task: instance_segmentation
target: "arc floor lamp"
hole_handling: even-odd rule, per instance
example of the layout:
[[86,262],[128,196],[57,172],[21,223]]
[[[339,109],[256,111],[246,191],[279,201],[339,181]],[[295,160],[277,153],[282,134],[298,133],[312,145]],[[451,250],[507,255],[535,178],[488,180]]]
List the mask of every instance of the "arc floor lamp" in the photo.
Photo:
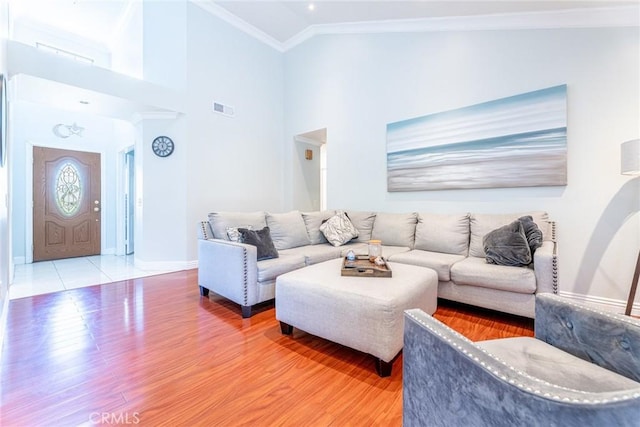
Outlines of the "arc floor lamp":
[[[640,139],[637,139],[625,142],[621,146],[621,173],[625,175],[640,175]],[[639,252],[635,270],[625,311],[626,316],[631,314],[640,275],[640,252]]]

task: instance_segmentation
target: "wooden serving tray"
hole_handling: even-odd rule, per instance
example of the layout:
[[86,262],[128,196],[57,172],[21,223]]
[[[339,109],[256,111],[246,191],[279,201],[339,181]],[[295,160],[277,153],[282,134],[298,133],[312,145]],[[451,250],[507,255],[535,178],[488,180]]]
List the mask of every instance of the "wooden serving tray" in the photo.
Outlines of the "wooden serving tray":
[[350,261],[345,257],[342,264],[341,273],[342,276],[371,277],[392,277],[392,272],[386,260],[384,266],[379,266],[369,260],[368,255],[358,255],[354,261]]

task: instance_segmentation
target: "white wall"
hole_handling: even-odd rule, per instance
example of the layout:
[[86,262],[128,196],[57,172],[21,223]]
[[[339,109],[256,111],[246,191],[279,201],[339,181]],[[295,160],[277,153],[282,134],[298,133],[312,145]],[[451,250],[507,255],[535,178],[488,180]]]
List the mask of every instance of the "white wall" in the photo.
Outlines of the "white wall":
[[186,22],[187,0],[173,0],[158,2],[150,1],[144,2],[142,12],[143,18],[142,37],[143,45],[143,75],[145,80],[162,86],[181,90],[185,88],[186,69],[187,65],[186,60]]
[[[165,119],[147,118],[138,124],[138,137],[135,144],[136,186],[135,256],[136,262],[148,268],[160,269],[169,267],[173,261],[176,268],[182,268],[184,261],[193,260],[187,257],[187,246],[192,237],[185,232],[187,204],[187,164],[188,148],[184,130],[185,122],[184,117],[176,119],[170,117]],[[167,136],[174,140],[175,150],[170,156],[162,158],[155,155],[152,150],[152,141],[159,135]]]
[[[621,301],[626,299],[640,242],[640,220],[624,221],[640,204],[640,182],[619,175],[619,144],[640,135],[640,52],[638,27],[617,29],[529,30],[511,31],[435,32],[412,34],[338,35],[318,36],[285,53],[285,138],[313,129],[328,127],[328,207],[390,211],[473,212],[518,212],[532,210],[546,210],[558,223],[561,291]],[[390,193],[386,191],[386,125],[391,122],[461,107],[560,84],[568,85],[568,183],[567,187],[496,189]],[[294,182],[302,178],[294,166],[290,168],[286,182]],[[294,165],[294,147],[286,151],[288,163]],[[291,188],[290,201],[304,199]],[[358,183],[358,192],[345,183]]]
[[[196,222],[207,218],[207,213],[218,210],[261,210],[282,211],[285,206],[283,172],[287,164],[283,158],[283,98],[284,90],[282,54],[245,34],[219,19],[191,4],[188,10],[186,119],[187,123],[187,140],[182,143],[188,148],[188,222],[185,232],[190,236],[195,236]],[[214,100],[234,107],[236,113],[233,118],[213,113],[211,104]],[[189,255],[191,259],[197,259],[196,240],[191,238]]]
[[[12,275],[11,250],[10,244],[11,238],[11,232],[9,222],[9,217],[11,210],[11,205],[9,199],[9,166],[5,165],[4,167],[0,167],[0,351],[2,350],[2,346],[4,334],[4,328],[7,316],[8,301],[8,290]],[[6,41],[7,37],[8,21],[8,3],[5,1],[0,1],[0,74],[4,74],[6,79],[8,66]]]
[[[135,143],[136,185],[135,257],[136,263],[148,268],[167,268],[173,261],[176,268],[183,267],[185,262],[195,260],[188,257],[188,244],[191,240],[186,231],[187,192],[188,184],[187,163],[189,146],[186,131],[186,123],[183,114],[146,114],[142,112],[142,121],[137,124],[138,136]],[[187,105],[184,91],[187,66],[186,58],[186,0],[167,2],[145,2],[142,7],[142,68],[145,81],[173,90],[183,105]],[[171,137],[176,148],[169,157],[161,158],[153,154],[151,147],[154,139],[160,135]]]
[[111,43],[111,69],[117,72],[125,74],[141,79],[143,78],[143,24],[143,2],[132,2],[126,19],[119,31],[114,37]]

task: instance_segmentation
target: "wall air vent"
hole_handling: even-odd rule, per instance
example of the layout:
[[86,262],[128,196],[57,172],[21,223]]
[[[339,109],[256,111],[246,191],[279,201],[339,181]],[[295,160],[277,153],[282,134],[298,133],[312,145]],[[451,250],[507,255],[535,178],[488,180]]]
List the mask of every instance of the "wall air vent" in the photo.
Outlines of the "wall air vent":
[[230,106],[217,102],[213,101],[213,112],[221,114],[230,117],[234,117],[234,108]]

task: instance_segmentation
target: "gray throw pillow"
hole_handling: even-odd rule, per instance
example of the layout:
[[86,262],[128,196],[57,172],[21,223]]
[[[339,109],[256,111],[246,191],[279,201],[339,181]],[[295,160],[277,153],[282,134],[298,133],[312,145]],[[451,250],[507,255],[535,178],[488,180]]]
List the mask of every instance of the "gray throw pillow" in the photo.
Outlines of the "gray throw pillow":
[[487,263],[508,266],[528,266],[532,261],[532,255],[522,222],[516,220],[509,224],[494,230],[487,234],[483,239],[484,249]]
[[533,220],[532,216],[523,216],[518,219],[522,224],[530,249],[532,256],[537,248],[542,247],[543,238],[543,234],[537,225]]
[[267,259],[278,258],[279,255],[275,247],[271,237],[269,227],[267,226],[260,230],[250,230],[246,228],[238,228],[240,235],[239,242],[252,245],[257,247],[257,259],[258,261]]

